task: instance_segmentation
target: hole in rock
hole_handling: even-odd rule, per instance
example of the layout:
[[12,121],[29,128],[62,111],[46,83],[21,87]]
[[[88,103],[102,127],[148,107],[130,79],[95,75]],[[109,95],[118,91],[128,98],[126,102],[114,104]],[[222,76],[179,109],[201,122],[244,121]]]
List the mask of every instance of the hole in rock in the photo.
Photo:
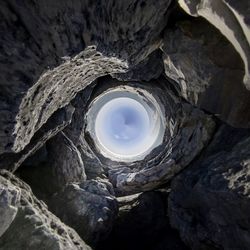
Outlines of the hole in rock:
[[163,111],[161,106],[151,94],[144,90],[139,89],[126,86],[127,87],[118,87],[108,90],[104,93],[96,97],[90,106],[87,116],[87,130],[91,136],[97,148],[103,156],[116,161],[131,162],[142,159],[152,151],[156,147],[162,143],[164,134],[163,118]]

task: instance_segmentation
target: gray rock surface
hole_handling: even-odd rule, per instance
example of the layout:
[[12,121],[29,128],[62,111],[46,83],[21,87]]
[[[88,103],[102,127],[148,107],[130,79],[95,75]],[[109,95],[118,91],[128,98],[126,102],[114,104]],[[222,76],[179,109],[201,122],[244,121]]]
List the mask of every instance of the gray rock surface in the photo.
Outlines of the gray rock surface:
[[[80,91],[97,78],[110,73],[120,72],[124,72],[127,67],[126,63],[114,57],[106,57],[96,51],[96,47],[92,46],[87,48],[81,53],[52,70],[50,70],[40,76],[39,80],[28,91],[20,106],[20,110],[17,118],[17,123],[15,129],[15,134],[17,134],[16,142],[20,140],[21,144],[14,144],[14,151],[20,151],[26,145],[27,145],[35,132],[41,128],[41,127],[56,110],[63,107],[71,101],[76,95]],[[25,120],[25,126],[22,125]]]
[[201,158],[186,170],[174,179],[171,186],[171,191],[169,199],[169,214],[171,224],[180,231],[181,239],[193,249],[240,249],[245,250],[249,248],[250,240],[250,220],[249,216],[250,202],[249,198],[250,148],[250,131],[240,131],[230,128],[226,128],[223,126],[217,133],[214,139]]
[[[33,1],[6,0],[0,2],[0,250],[61,250],[90,249],[84,241],[101,250],[112,249],[174,250],[187,249],[180,240],[178,233],[186,244],[194,250],[213,249],[248,250],[250,243],[249,205],[250,131],[242,128],[250,128],[250,6],[248,0],[157,0],[131,0],[121,1],[113,0]],[[128,163],[113,161],[101,155],[86,128],[86,115],[91,102],[104,91],[120,84],[145,90],[154,96],[164,112],[165,132],[163,142],[142,160]],[[8,169],[27,182],[30,186],[2,168]],[[237,128],[232,128],[225,124],[221,125],[221,120]],[[127,197],[138,192],[144,193]]]
[[0,193],[0,237],[2,236],[5,231],[6,231],[13,221],[17,213],[18,209],[17,207],[20,201],[20,190],[16,187],[10,185],[8,186],[4,186],[1,178]]
[[[0,59],[1,63],[0,80],[1,93],[0,98],[0,134],[1,138],[0,145],[0,153],[7,152],[17,152],[23,149],[29,142],[34,134],[49,118],[57,109],[64,106],[74,97],[76,93],[101,75],[124,72],[126,65],[119,59],[128,60],[133,64],[142,60],[153,51],[159,47],[160,41],[160,35],[167,22],[167,12],[170,2],[165,0],[155,1],[134,0],[118,2],[114,0],[110,0],[95,2],[91,0],[69,2],[65,0],[56,3],[49,0],[41,2],[19,2],[12,0],[1,2],[0,8],[1,12],[1,42]],[[109,57],[100,55],[90,48],[82,53],[85,47],[93,44],[98,46],[99,50],[106,53]]]
[[2,215],[6,215],[4,222],[0,225],[2,237],[0,239],[0,250],[11,250],[15,249],[26,250],[42,249],[59,250],[66,250],[70,249],[75,250],[88,250],[92,249],[84,243],[75,231],[61,222],[56,216],[49,212],[46,205],[38,200],[32,193],[31,189],[23,182],[8,172],[1,170],[0,182],[1,198],[0,205],[1,203],[1,222],[2,220]]
[[153,79],[157,79],[163,73],[164,67],[163,68],[162,54],[160,50],[157,50],[153,52],[147,57],[144,60],[132,67],[131,66],[129,70],[127,73],[117,74],[111,74],[112,76],[120,81],[149,81]]
[[230,43],[213,27],[207,22],[199,18],[191,21],[184,21],[177,23],[175,29],[165,31],[163,51],[163,56],[166,75],[177,83],[176,87],[180,95],[184,97],[189,102],[216,115],[220,119],[236,127],[241,127],[250,128],[250,91],[247,90],[242,82],[243,74],[244,76],[243,66],[240,58]]
[[57,110],[35,135],[33,137],[29,144],[25,149],[18,153],[5,153],[0,156],[0,168],[8,169],[14,172],[19,168],[19,166],[23,164],[27,158],[31,156],[45,144],[47,140],[51,138],[61,131],[70,124],[74,111],[74,107],[68,105],[61,109]]
[[110,232],[118,211],[117,203],[112,186],[108,181],[99,179],[95,180],[90,180],[77,184],[68,184],[62,191],[55,194],[49,203],[50,209],[65,223],[75,229],[82,238],[89,244],[94,245],[100,240],[106,237]]
[[[84,163],[88,179],[99,177],[104,178],[106,173],[114,186],[116,193],[120,195],[150,190],[167,182],[176,174],[190,163],[195,156],[200,152],[209,140],[213,133],[214,125],[213,119],[201,111],[184,102],[181,98],[177,97],[171,89],[171,84],[163,78],[155,81],[141,83],[137,82],[118,82],[116,79],[104,78],[96,81],[96,87],[90,86],[79,94],[72,104],[75,110],[71,123],[63,132],[70,142],[74,144],[74,149],[66,144],[60,135],[53,139],[47,143],[48,153],[48,166],[55,167],[57,174],[52,174],[54,181],[61,179],[58,186],[64,187],[68,180],[77,182],[81,181],[74,173],[83,168],[76,167]],[[90,141],[85,131],[86,125],[85,115],[91,98],[108,88],[124,84],[144,89],[155,96],[165,108],[166,124],[166,130],[164,142],[144,160],[130,164],[122,164],[105,159],[97,151],[93,146],[94,142]],[[73,152],[77,162],[73,163]]]
[[250,53],[249,22],[248,17],[250,13],[250,5],[249,1],[242,1],[239,4],[237,0],[197,0],[193,1],[187,0],[178,0],[180,6],[189,14],[195,16],[201,16],[208,20],[211,24],[215,26],[231,43],[235,49],[240,55],[244,63],[245,67],[245,71],[244,82],[248,90],[250,89]]
[[84,166],[81,155],[79,151],[71,140],[62,132],[54,137],[47,143],[48,157],[48,165],[52,168],[54,185],[56,185],[59,189],[65,186],[69,183],[76,182],[81,182],[86,180],[86,176]]
[[108,169],[108,176],[114,186],[117,195],[126,195],[154,189],[167,182],[188,165],[201,151],[207,144],[213,134],[215,124],[210,116],[195,108],[178,97],[174,93],[170,88],[170,84],[163,79],[153,82],[141,84],[138,83],[134,85],[150,92],[164,107],[166,120],[166,130],[163,143],[156,148],[143,160],[129,164],[118,164],[114,162],[109,165],[111,165]]
[[244,1],[228,0],[223,0],[224,2],[229,8],[232,11],[238,22],[240,24],[244,34],[249,44],[250,44],[250,22],[248,16],[249,18],[250,9],[250,5],[248,1]]
[[67,137],[71,140],[79,151],[81,155],[82,160],[84,163],[85,172],[88,179],[94,179],[97,177],[103,177],[104,172],[103,167],[99,160],[95,155],[91,149],[86,141],[84,134],[84,127],[86,126],[85,122],[85,118],[87,110],[87,107],[92,97],[92,93],[96,90],[96,85],[99,84],[103,85],[106,81],[101,78],[96,81],[83,90],[84,91],[79,92],[75,99],[70,103],[75,107],[75,111],[73,115],[71,124],[65,128],[63,132],[64,132]]
[[155,191],[145,192],[140,194],[122,197],[118,198],[119,206],[119,212],[112,231],[109,237],[104,242],[100,242],[97,250],[109,249],[113,250],[117,249],[122,250],[135,250],[139,249],[150,250],[187,250],[187,249],[179,237],[178,232],[170,227],[167,214],[167,202],[168,192],[159,190]]

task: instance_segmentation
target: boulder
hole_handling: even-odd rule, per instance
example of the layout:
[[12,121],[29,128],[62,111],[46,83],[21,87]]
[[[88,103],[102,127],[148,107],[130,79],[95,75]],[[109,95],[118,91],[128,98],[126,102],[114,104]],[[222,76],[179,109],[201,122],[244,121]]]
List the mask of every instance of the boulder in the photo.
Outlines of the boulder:
[[[0,208],[1,219],[0,232],[1,232],[0,245],[0,250],[10,250],[14,249],[27,250],[33,250],[35,249],[40,250],[44,249],[57,250],[66,250],[70,249],[75,250],[91,250],[91,248],[85,244],[75,231],[61,222],[56,216],[49,212],[46,205],[35,197],[28,185],[5,170],[0,170],[0,188],[1,192],[0,197],[1,210]],[[3,219],[2,216],[6,216]]]
[[[218,132],[208,149],[200,159],[195,162],[187,169],[173,180],[170,193],[168,206],[171,225],[177,229],[180,233],[182,240],[194,250],[207,249],[248,249],[250,242],[250,214],[249,216],[250,202],[249,174],[250,172],[250,130],[244,130],[238,131],[234,129],[222,127]],[[224,142],[222,138],[226,138]]]

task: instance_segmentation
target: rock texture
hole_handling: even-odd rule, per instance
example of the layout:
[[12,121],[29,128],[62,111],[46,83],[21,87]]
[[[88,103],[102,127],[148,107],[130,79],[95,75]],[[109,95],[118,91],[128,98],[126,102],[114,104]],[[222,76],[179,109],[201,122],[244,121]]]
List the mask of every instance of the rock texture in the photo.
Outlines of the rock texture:
[[215,26],[232,44],[236,50],[240,55],[244,63],[245,67],[245,71],[244,82],[249,91],[250,88],[250,66],[249,62],[250,54],[250,43],[249,32],[250,30],[248,17],[250,13],[250,5],[249,1],[242,1],[239,4],[237,0],[197,0],[193,1],[187,0],[178,0],[180,6],[189,14],[195,16],[201,16],[208,20],[211,24]]
[[[97,250],[113,249],[130,250],[218,249],[249,250],[250,240],[249,208],[250,129],[250,5],[248,0],[146,0],[96,0],[25,1],[8,0],[0,2],[0,250],[61,250],[90,249],[84,241],[90,244]],[[135,89],[138,95],[143,95],[147,91],[156,99],[164,114],[163,120],[165,131],[163,142],[149,153],[144,159],[130,163],[114,161],[101,154],[87,129],[87,112],[93,100],[108,89],[125,86]]]
[[86,176],[84,166],[81,155],[79,151],[71,140],[62,132],[54,137],[47,143],[47,147],[49,160],[48,164],[51,166],[53,173],[54,178],[53,179],[54,183],[59,189],[65,186],[69,183],[76,182],[81,182],[86,180]]
[[[189,164],[192,160],[206,145],[213,133],[215,125],[212,118],[201,111],[184,102],[181,98],[177,97],[171,88],[171,84],[163,78],[155,81],[141,83],[137,82],[118,82],[117,80],[109,78],[104,78],[96,82],[96,87],[91,86],[87,89],[81,92],[72,105],[75,109],[71,123],[63,132],[64,140],[60,134],[47,143],[48,152],[48,164],[56,169],[53,175],[54,182],[59,181],[59,186],[63,187],[69,182],[81,182],[78,175],[73,174],[79,172],[83,168],[80,162],[84,162],[88,179],[99,177],[105,179],[105,171],[114,186],[115,192],[119,195],[129,194],[149,190],[165,183],[181,170]],[[145,159],[131,164],[124,164],[110,161],[102,156],[95,147],[94,143],[89,136],[85,129],[87,121],[85,115],[91,100],[107,88],[119,86],[125,85],[139,88],[147,91],[153,95],[164,108],[165,122],[166,129],[164,142]],[[72,146],[65,145],[65,140],[71,141]]]
[[10,185],[8,186],[4,186],[2,182],[4,181],[1,177],[0,197],[0,213],[1,217],[0,222],[1,225],[0,230],[0,236],[2,236],[5,231],[6,231],[13,221],[14,220],[18,210],[17,206],[20,201],[20,191],[16,188],[15,187]]
[[171,89],[169,88],[170,84],[163,79],[143,85],[138,83],[133,85],[148,91],[150,93],[163,105],[166,119],[165,124],[166,128],[165,137],[163,143],[155,149],[143,160],[130,164],[117,164],[114,161],[108,171],[108,175],[115,188],[117,195],[123,195],[150,190],[159,186],[167,182],[175,175],[188,165],[201,151],[206,145],[213,134],[215,124],[210,116],[205,114],[200,110],[196,109],[189,104],[185,103],[182,99],[174,95]]
[[[250,242],[249,205],[250,207],[249,193],[250,141],[250,131],[238,131],[233,129],[222,127],[216,135],[214,140],[203,157],[192,166],[177,177],[172,184],[172,189],[169,200],[169,211],[171,224],[179,230],[182,239],[193,249],[248,249]],[[224,142],[221,138],[227,138]]]
[[51,210],[68,225],[75,229],[83,239],[91,245],[95,245],[100,240],[106,237],[112,229],[113,222],[116,217],[117,212],[117,204],[112,186],[109,182],[102,180],[91,180],[76,184],[68,184],[62,191],[57,193],[51,198],[50,206]]
[[17,249],[23,250],[34,249],[49,249],[53,250],[66,249],[72,249],[90,250],[91,248],[86,245],[80,238],[76,232],[61,222],[58,218],[48,211],[46,205],[38,200],[32,193],[29,187],[24,183],[6,171],[1,171],[0,181],[1,199],[1,210],[0,208],[1,221],[4,219],[3,223],[1,223],[0,230],[2,236],[0,239],[0,249],[6,250]]
[[25,149],[18,153],[5,153],[0,156],[0,168],[4,168],[12,171],[16,171],[21,164],[30,156],[31,156],[39,149],[51,138],[61,131],[70,124],[72,116],[74,112],[74,107],[70,105],[56,111],[50,118],[35,135],[32,139],[29,144]]
[[219,118],[227,122],[233,126],[249,128],[250,124],[250,93],[245,87],[242,80],[244,74],[243,67],[241,60],[232,46],[220,33],[207,22],[201,19],[189,21],[180,21],[176,24],[176,28],[171,30],[166,30],[164,38],[163,54],[165,70],[166,75],[177,83],[176,87],[180,95],[193,104],[214,114]]
[[130,67],[128,71],[128,72],[120,74],[111,74],[112,76],[120,81],[150,81],[150,80],[159,78],[161,74],[162,74],[164,69],[163,66],[163,61],[161,60],[162,54],[161,50],[158,49],[152,53],[142,61],[134,66]]
[[168,192],[159,190],[157,191],[151,191],[140,194],[122,197],[118,198],[119,206],[119,213],[114,225],[113,229],[109,237],[106,241],[99,243],[99,247],[97,249],[103,250],[108,249],[113,250],[117,249],[124,250],[134,250],[138,249],[151,250],[188,250],[180,239],[177,231],[174,230],[170,227],[167,214],[167,202]]
[[[69,2],[65,0],[55,4],[48,0],[43,2],[33,2],[19,3],[13,0],[1,2],[1,29],[2,33],[1,40],[1,76],[0,80],[1,92],[0,100],[1,106],[1,132],[0,153],[7,152],[18,152],[26,146],[34,134],[59,107],[63,107],[74,97],[76,93],[101,75],[124,72],[126,64],[117,58],[134,62],[139,62],[159,46],[160,42],[160,34],[167,22],[167,12],[170,1],[161,0],[155,4],[153,0],[146,2],[142,0],[138,1],[132,0],[124,2],[118,2],[113,0],[95,3],[91,0]],[[82,52],[87,45],[98,45],[99,49],[109,55],[118,57],[106,57],[98,53],[91,47],[84,52]]]
[[[110,58],[102,56],[102,54],[97,52],[94,46],[88,48],[72,59],[67,61],[59,66],[43,74],[39,79],[36,84],[29,89],[20,106],[20,110],[17,116],[17,122],[14,133],[17,134],[17,141],[22,141],[21,145],[15,144],[13,145],[15,151],[19,151],[23,149],[23,147],[27,145],[34,134],[48,119],[57,109],[62,107],[69,103],[76,95],[81,90],[100,76],[111,73],[124,72],[127,66],[126,63],[111,57]],[[25,110],[28,110],[32,112],[26,112]]]
[[[103,167],[99,160],[95,155],[85,139],[84,131],[85,123],[85,119],[87,111],[87,106],[88,106],[93,94],[96,90],[96,85],[103,85],[105,82],[105,80],[101,80],[104,78],[100,78],[97,80],[82,91],[77,94],[76,98],[70,103],[74,106],[75,110],[73,115],[71,124],[65,128],[63,132],[64,132],[67,137],[71,140],[79,151],[82,159],[84,163],[85,172],[86,172],[87,179],[94,179],[97,177],[103,177],[103,175],[105,179]],[[58,147],[58,154],[60,154],[60,147]]]

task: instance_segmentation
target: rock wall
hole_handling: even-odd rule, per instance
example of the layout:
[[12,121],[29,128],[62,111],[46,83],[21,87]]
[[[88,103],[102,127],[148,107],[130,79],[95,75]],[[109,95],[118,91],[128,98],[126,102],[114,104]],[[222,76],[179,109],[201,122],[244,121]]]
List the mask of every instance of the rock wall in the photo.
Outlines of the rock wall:
[[1,231],[0,229],[1,234],[0,249],[75,249],[88,250],[92,249],[84,243],[75,231],[64,224],[55,216],[50,212],[48,211],[47,206],[33,195],[31,189],[23,182],[8,172],[1,170],[1,200]]
[[[108,0],[99,1],[83,0],[65,1],[6,0],[0,3],[0,244],[0,250],[26,249],[91,249],[88,245],[97,250],[114,249],[172,250],[177,249],[217,249],[244,250],[249,248],[250,240],[249,210],[250,114],[250,35],[249,22],[250,8],[249,1],[223,0],[158,0],[130,0],[126,1]],[[128,87],[142,97],[146,91],[156,99],[163,112],[164,136],[161,144],[152,150],[144,159],[132,162],[114,161],[102,154],[87,129],[87,113],[92,104],[103,92],[119,87]]]
[[[172,191],[169,198],[169,206],[170,220],[172,225],[179,230],[182,238],[192,249],[248,249],[250,240],[249,233],[250,226],[249,221],[249,153],[249,132],[239,132],[223,126],[218,131],[209,147],[199,161],[195,162],[188,170],[179,175],[172,183]],[[222,137],[227,135],[231,137],[222,142]],[[223,144],[226,143],[226,148]]]

